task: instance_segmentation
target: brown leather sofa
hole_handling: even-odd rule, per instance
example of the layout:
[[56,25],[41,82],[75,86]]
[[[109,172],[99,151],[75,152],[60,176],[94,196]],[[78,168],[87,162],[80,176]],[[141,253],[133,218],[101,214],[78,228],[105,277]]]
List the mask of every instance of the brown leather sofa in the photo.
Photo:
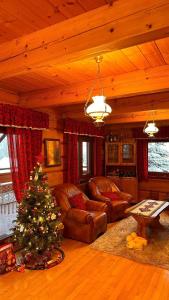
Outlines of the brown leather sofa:
[[[130,205],[130,201],[132,200],[132,196],[129,194],[120,191],[113,181],[112,182],[111,178],[105,177],[94,177],[89,180],[89,186],[90,198],[91,196],[93,200],[94,199],[103,203],[106,203],[108,207],[108,211],[107,215],[108,219],[108,222],[112,222],[118,219],[122,218],[126,216],[124,212]],[[107,192],[115,192],[118,198],[118,200],[112,200],[101,193],[105,193]]]
[[[64,183],[66,184],[57,185],[53,191],[53,194],[57,203],[61,209],[61,215],[62,221],[64,225],[64,236],[73,239],[88,243],[92,242],[100,235],[106,231],[107,227],[107,205],[104,203],[100,203],[96,201],[89,200],[89,198],[80,190],[76,186],[72,184]],[[69,201],[70,198],[81,193],[84,200],[87,211],[76,208],[72,208]]]

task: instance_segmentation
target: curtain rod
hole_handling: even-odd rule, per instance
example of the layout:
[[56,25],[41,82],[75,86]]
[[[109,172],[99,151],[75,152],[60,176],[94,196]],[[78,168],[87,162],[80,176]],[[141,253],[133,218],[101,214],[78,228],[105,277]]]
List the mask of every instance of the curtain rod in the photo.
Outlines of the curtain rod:
[[5,125],[7,124],[3,125],[5,124],[0,124],[0,127],[7,127],[18,128],[25,129],[40,130],[47,130],[47,128],[40,128],[30,127],[24,126],[10,125]]
[[99,137],[104,139],[104,136],[98,135],[87,134],[75,133],[67,131],[64,131],[64,133],[78,135],[86,136]]

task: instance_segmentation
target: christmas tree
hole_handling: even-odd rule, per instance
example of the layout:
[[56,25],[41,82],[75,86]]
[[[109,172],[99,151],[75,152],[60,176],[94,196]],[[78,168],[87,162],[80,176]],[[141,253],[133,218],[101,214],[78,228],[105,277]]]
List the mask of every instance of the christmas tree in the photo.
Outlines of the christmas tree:
[[59,208],[54,204],[52,196],[47,183],[47,176],[43,173],[42,168],[40,163],[37,163],[32,172],[30,176],[30,179],[27,185],[27,188],[24,193],[23,199],[19,206],[17,219],[15,222],[15,227],[13,231],[13,238],[17,243],[24,251],[25,255],[28,255],[32,257],[36,257],[39,255],[44,255],[45,252],[51,253],[51,250],[60,246],[60,241],[61,241],[63,225],[60,220],[60,215]]

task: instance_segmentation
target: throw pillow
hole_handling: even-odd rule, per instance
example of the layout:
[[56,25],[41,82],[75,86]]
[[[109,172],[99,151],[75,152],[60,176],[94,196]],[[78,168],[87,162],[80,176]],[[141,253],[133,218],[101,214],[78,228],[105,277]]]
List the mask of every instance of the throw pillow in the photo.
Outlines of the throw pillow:
[[69,202],[72,208],[77,208],[82,210],[86,210],[86,205],[84,200],[83,195],[84,194],[81,193],[77,194],[69,198]]
[[120,198],[118,194],[118,192],[102,192],[101,194],[106,197],[113,201],[120,200]]

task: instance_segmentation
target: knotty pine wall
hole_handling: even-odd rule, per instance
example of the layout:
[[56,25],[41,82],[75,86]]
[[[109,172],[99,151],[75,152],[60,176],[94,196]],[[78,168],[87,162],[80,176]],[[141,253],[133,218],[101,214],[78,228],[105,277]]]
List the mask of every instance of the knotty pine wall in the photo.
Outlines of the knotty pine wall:
[[[145,181],[138,182],[138,199],[141,200],[148,198],[151,199],[162,200],[168,198],[169,198],[169,180],[167,179],[147,179],[149,180]],[[123,129],[121,125],[120,126],[116,125],[109,125],[105,126],[105,131],[107,135],[109,135],[111,131],[113,135],[117,135],[118,136],[122,139],[128,139],[133,138],[131,125],[128,125],[126,123]]]
[[49,138],[56,139],[60,139],[61,145],[61,166],[52,167],[46,168],[44,165],[43,169],[45,173],[46,172],[48,176],[48,182],[50,187],[54,186],[57,184],[63,183],[63,132],[62,121],[59,116],[56,110],[50,109],[42,109],[44,110],[40,110],[49,114],[49,129],[43,131],[43,139],[42,152],[44,155],[44,139],[51,139]]

